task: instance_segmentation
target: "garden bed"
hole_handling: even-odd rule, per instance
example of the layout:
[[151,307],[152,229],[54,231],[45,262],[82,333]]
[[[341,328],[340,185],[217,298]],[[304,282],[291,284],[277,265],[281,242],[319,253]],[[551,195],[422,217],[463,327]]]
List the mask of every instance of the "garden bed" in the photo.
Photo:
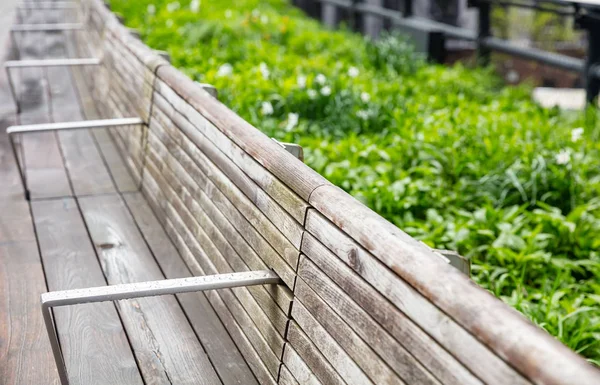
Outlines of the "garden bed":
[[147,45],[170,53],[173,64],[195,80],[217,86],[220,100],[266,134],[283,141],[299,143],[304,147],[307,164],[411,235],[436,248],[454,249],[473,260],[473,279],[591,361],[600,364],[600,219],[599,131],[594,110],[585,114],[568,114],[535,106],[526,87],[505,88],[491,69],[472,69],[457,65],[450,68],[426,64],[402,39],[390,36],[374,44],[348,31],[328,31],[283,0],[192,2],[110,0],[114,11],[123,15],[127,25],[138,29]]

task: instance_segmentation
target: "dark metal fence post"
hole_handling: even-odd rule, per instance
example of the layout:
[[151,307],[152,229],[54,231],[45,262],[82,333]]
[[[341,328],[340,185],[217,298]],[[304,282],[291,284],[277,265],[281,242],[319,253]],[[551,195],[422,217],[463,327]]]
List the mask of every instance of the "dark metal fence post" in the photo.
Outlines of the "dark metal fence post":
[[408,17],[413,16],[414,11],[413,6],[413,0],[404,0],[404,11],[403,13],[405,17]]
[[491,4],[487,2],[483,2],[473,1],[478,8],[478,31],[477,54],[478,60],[481,65],[488,65],[490,62],[491,50],[482,44],[482,40],[490,36],[491,36]]
[[584,76],[586,83],[586,98],[588,103],[593,103],[596,99],[600,91],[600,79],[598,76],[600,73],[600,26],[596,23],[590,23],[587,27],[588,35],[588,49]]

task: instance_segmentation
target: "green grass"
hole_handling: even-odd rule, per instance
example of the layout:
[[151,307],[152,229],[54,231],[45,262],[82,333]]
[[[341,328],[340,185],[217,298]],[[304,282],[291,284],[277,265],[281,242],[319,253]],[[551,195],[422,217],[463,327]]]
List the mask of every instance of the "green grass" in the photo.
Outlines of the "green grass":
[[191,11],[189,2],[111,0],[113,9],[125,16],[127,26],[138,28],[148,46],[170,52],[174,65],[196,80],[216,85],[223,102],[269,136],[303,145],[307,164],[413,236],[435,247],[457,250],[473,260],[473,279],[591,361],[600,364],[600,145],[596,111],[568,114],[535,106],[526,87],[506,88],[490,69],[427,65],[402,39],[392,35],[374,43],[347,31],[328,31],[282,0],[234,0],[202,1],[198,12]]

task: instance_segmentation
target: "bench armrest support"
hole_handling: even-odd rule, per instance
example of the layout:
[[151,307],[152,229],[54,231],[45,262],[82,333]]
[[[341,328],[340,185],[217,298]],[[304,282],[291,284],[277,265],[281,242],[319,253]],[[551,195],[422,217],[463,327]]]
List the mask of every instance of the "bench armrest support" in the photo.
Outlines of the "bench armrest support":
[[270,270],[244,272],[212,275],[124,284],[44,293],[41,296],[41,307],[45,324],[62,385],[69,385],[66,367],[58,339],[57,333],[52,320],[51,309],[54,307],[88,303],[111,301],[126,299],[204,291],[209,290],[272,284],[281,284],[281,280],[277,274]]
[[6,129],[13,152],[14,157],[25,193],[25,199],[29,201],[30,197],[29,191],[27,186],[25,165],[21,163],[21,159],[17,150],[14,138],[15,134],[23,134],[40,132],[66,130],[87,129],[109,127],[115,127],[146,124],[141,118],[134,118],[128,118],[106,119],[81,121],[58,123],[47,123],[28,125],[23,125],[11,126]]

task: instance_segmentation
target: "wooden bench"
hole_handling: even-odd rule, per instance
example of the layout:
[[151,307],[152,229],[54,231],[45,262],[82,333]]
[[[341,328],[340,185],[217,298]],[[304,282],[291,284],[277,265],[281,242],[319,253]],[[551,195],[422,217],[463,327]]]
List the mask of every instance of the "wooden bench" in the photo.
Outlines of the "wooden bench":
[[[10,222],[0,217],[0,238],[20,246],[16,250],[0,244],[1,275],[12,289],[1,291],[0,311],[9,299],[25,304],[22,311],[0,324],[0,340],[5,339],[7,323],[41,347],[35,357],[24,347],[7,349],[9,371],[19,359],[40,363],[32,373],[9,377],[17,383],[57,383],[46,338],[39,338],[42,317],[37,296],[46,289],[60,292],[44,295],[46,305],[63,304],[54,310],[54,322],[70,383],[377,384],[598,384],[600,371],[467,278],[438,253],[416,241],[330,183],[234,113],[133,36],[99,0],[82,0],[80,6],[83,31],[69,33],[55,45],[63,58],[98,58],[98,65],[56,68],[46,76],[48,83],[62,88],[63,92],[41,103],[54,106],[53,121],[81,120],[80,104],[87,119],[139,118],[143,124],[74,129],[16,135],[25,157],[18,157],[31,197],[31,220],[22,197],[17,194],[18,167],[12,163],[2,170],[10,188],[0,198],[20,227],[17,232],[6,231]],[[265,271],[275,272],[279,284],[233,287],[226,289],[66,307],[72,296],[98,299],[128,298],[128,293],[163,294],[177,291],[148,291],[148,285],[108,287],[103,286],[196,276]],[[39,107],[23,99],[22,123],[38,123],[42,118]],[[29,32],[19,39],[20,48],[32,45]],[[1,156],[8,160],[9,142],[3,137]],[[22,272],[16,260],[23,253],[29,267]],[[95,287],[83,295],[67,290]],[[19,317],[25,316],[30,327],[24,329]],[[165,280],[159,287],[177,284]],[[14,287],[27,289],[15,295]],[[33,98],[35,93],[15,93]],[[33,220],[35,233],[26,224]]]

